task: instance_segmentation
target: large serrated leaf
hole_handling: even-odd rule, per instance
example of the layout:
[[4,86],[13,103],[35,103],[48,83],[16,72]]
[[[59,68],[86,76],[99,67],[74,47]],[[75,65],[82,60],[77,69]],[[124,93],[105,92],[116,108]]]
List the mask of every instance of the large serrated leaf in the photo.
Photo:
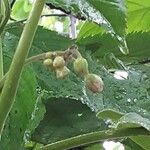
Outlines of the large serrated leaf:
[[107,127],[104,122],[97,119],[94,112],[93,112],[85,105],[78,101],[72,99],[66,98],[67,99],[59,98],[52,98],[45,101],[46,113],[44,118],[40,123],[38,127],[35,131],[32,136],[32,140],[45,144],[51,143],[68,138],[82,134],[87,133],[94,131],[103,130],[107,129]]
[[[89,59],[88,58],[88,62],[90,62],[90,67],[89,65],[90,72],[97,73],[95,74],[101,75],[102,78],[104,82],[104,90],[102,93],[98,94],[94,94],[89,91],[84,87],[84,83],[80,81],[83,81],[81,80],[77,80],[78,78],[73,74],[71,74],[69,78],[65,80],[57,80],[55,76],[49,70],[43,69],[39,69],[42,68],[38,66],[34,67],[40,82],[38,83],[40,84],[42,88],[44,88],[50,92],[50,96],[54,95],[53,96],[57,97],[61,96],[65,97],[66,96],[70,96],[80,100],[84,103],[88,105],[91,109],[97,112],[106,110],[111,109],[114,111],[116,111],[121,114],[127,114],[125,113],[135,112],[139,115],[142,115],[148,122],[150,118],[149,111],[150,110],[148,106],[150,98],[148,90],[149,90],[149,86],[145,84],[145,80],[147,76],[145,73],[144,77],[145,76],[143,79],[143,74],[141,71],[132,69],[128,70],[127,69],[128,77],[128,78],[123,80],[119,80],[105,70],[100,67],[99,64],[97,64]],[[149,123],[148,125],[146,121],[143,126],[147,129],[149,128]],[[110,117],[107,114],[108,118]],[[141,121],[142,123],[142,119],[141,117]],[[111,112],[110,115],[111,117]],[[148,126],[147,128],[145,127]]]
[[127,34],[126,39],[129,51],[130,51],[128,55],[124,55],[119,51],[118,44],[115,40],[114,38],[110,37],[110,35],[106,34],[98,34],[94,36],[91,35],[85,38],[83,38],[79,40],[78,41],[79,44],[86,47],[86,50],[90,51],[92,55],[101,60],[103,60],[104,56],[108,53],[112,53],[117,57],[122,60],[123,60],[128,63],[134,63],[138,61],[141,61],[146,60],[150,58],[150,52],[149,54],[150,44],[149,46],[150,40],[150,33],[148,32],[137,32],[133,33]]
[[129,32],[138,31],[149,31],[150,29],[150,25],[149,21],[150,17],[150,1],[148,0],[135,0],[137,1],[133,0],[127,0],[127,6],[128,10],[127,8],[128,15],[127,19],[128,23],[128,27],[127,31]]
[[[141,70],[143,69],[137,67],[129,68],[125,71],[128,73],[128,78],[123,80],[118,80],[111,74],[93,58],[94,62],[91,58],[87,53],[87,51],[82,51],[84,57],[88,59],[89,65],[89,70],[91,73],[95,73],[101,76],[104,82],[104,91],[99,94],[94,94],[89,91],[85,88],[83,80],[75,75],[72,70],[70,77],[64,80],[56,80],[54,72],[49,70],[45,67],[43,67],[41,62],[35,63],[33,66],[34,71],[36,74],[38,82],[42,89],[46,90],[49,98],[54,97],[72,97],[74,103],[78,102],[74,99],[77,99],[81,101],[91,108],[92,110],[97,112],[106,110],[111,109],[120,113],[123,114],[134,112],[141,116],[149,121],[150,117],[149,108],[150,96],[149,91],[150,87],[149,80],[147,80],[148,76],[149,68],[145,69],[147,72]],[[48,51],[52,46],[54,50],[59,50],[60,47],[66,48],[73,43],[69,38],[66,38],[61,35],[59,35],[54,32],[40,28],[38,31],[39,35],[36,35],[34,42],[32,46],[30,55],[36,54],[44,51]],[[17,27],[6,29],[6,34],[4,38],[5,40],[7,39],[8,41],[4,43],[5,54],[8,54],[8,52],[12,52],[9,54],[13,54],[13,51],[19,38],[20,32],[17,32]],[[43,40],[44,44],[41,46],[38,39]],[[39,36],[47,34],[44,40]],[[61,44],[60,46],[57,39],[63,40]],[[49,35],[54,35],[53,36],[52,41]],[[139,39],[142,38],[140,35],[139,33]],[[11,44],[7,46],[7,43],[11,43]],[[48,45],[45,48],[44,45]],[[51,34],[51,33],[55,33],[56,34]],[[53,43],[53,45],[50,44]],[[143,41],[144,43],[144,38]],[[107,119],[106,122],[107,124]]]
[[86,21],[82,26],[79,33],[77,38],[77,42],[84,38],[91,36],[93,36],[104,32],[104,30],[98,25],[94,23]]
[[[149,82],[143,77],[143,73],[146,74],[138,69],[133,69],[127,70],[128,74],[128,79],[124,80],[120,80],[116,79],[113,75],[107,72],[99,63],[95,62],[87,55],[87,59],[89,63],[89,68],[90,72],[95,73],[102,76],[102,78],[104,81],[104,90],[101,94],[94,95],[85,89],[83,81],[82,83],[82,79],[77,77],[74,73],[71,73],[69,78],[65,80],[57,80],[55,74],[51,71],[43,67],[41,62],[37,63],[33,66],[37,76],[40,86],[50,92],[50,94],[57,97],[64,96],[70,96],[76,99],[81,99],[83,103],[85,103],[92,109],[96,111],[100,111],[104,109],[112,109],[124,113],[135,112],[141,115],[146,111],[147,114],[149,112],[149,108],[147,107],[149,103],[149,94],[148,90],[150,85],[148,83],[145,89],[145,82]],[[53,46],[54,50],[60,47],[58,46],[66,47],[72,42],[68,39],[61,36],[62,35],[53,34],[53,38],[48,39],[48,34],[51,35],[51,31],[40,28],[39,27],[38,34],[35,38],[32,49],[31,48],[32,53],[42,52],[41,47],[38,41],[41,41],[40,36],[46,34],[44,42],[47,48],[47,49],[42,48],[46,51]],[[19,37],[19,33],[16,35],[16,28],[8,28],[9,34],[15,36],[8,41],[13,41],[12,45],[16,46],[15,45],[16,37]],[[62,44],[60,45],[57,44],[58,39],[62,39]],[[140,36],[134,40],[139,44],[136,39],[142,39],[141,34],[137,34]],[[10,47],[6,50],[12,49],[14,48]],[[7,33],[5,38],[8,38]],[[53,45],[49,44],[49,43],[53,43]],[[86,56],[86,52],[83,52]],[[130,43],[133,44],[133,42]],[[144,38],[143,41],[144,43]]]
[[[74,41],[70,39],[68,38],[70,37],[64,36],[62,35],[57,33],[57,32],[46,29],[41,26],[39,26],[36,32],[32,46],[30,53],[33,55],[38,54],[42,52],[48,51],[61,50],[67,49]],[[18,24],[13,23],[15,24],[11,24],[7,25],[7,26],[5,30],[7,32],[6,35],[7,38],[11,39],[11,35],[12,36],[13,36],[12,38],[16,38],[16,42],[12,45],[14,48],[14,44],[17,44],[18,41],[22,32],[23,28],[24,25],[22,24],[16,23]],[[11,42],[11,40],[8,41]],[[14,50],[13,48],[12,51]]]

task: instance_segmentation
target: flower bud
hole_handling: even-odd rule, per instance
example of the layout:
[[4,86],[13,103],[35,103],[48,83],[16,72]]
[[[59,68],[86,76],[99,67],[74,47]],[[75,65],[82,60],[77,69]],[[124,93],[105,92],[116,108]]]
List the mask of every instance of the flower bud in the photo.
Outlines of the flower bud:
[[69,75],[70,71],[66,66],[62,67],[64,68],[56,69],[56,75],[57,79],[64,79],[65,78]]
[[77,58],[74,62],[74,70],[78,75],[85,76],[87,73],[88,75],[88,65],[87,60],[81,57]]
[[45,59],[43,62],[44,65],[48,67],[52,67],[53,63],[53,60],[51,59]]
[[98,93],[102,91],[103,89],[103,81],[102,80],[98,75],[94,74],[87,74],[89,75],[85,76],[85,82],[86,88],[93,92],[94,93]]
[[65,66],[65,61],[63,57],[59,56],[55,57],[55,58],[53,62],[53,66],[55,69],[62,68]]

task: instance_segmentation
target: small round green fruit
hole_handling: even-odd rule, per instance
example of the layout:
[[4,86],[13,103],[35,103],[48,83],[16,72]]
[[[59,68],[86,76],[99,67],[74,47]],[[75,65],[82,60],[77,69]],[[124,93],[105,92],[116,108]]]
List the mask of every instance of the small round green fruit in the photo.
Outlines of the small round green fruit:
[[48,52],[45,54],[45,58],[52,58],[53,54],[52,52]]
[[53,63],[53,60],[51,59],[45,59],[43,62],[44,65],[48,67],[52,67]]
[[88,65],[87,60],[81,57],[77,58],[74,62],[74,69],[75,73],[81,76],[84,76],[88,74]]
[[53,62],[53,66],[55,69],[62,68],[65,66],[65,62],[64,58],[60,56],[56,56]]
[[66,66],[62,67],[64,68],[56,69],[56,75],[57,79],[64,79],[69,75],[70,71]]
[[94,74],[89,74],[85,76],[85,84],[86,88],[93,92],[94,93],[98,93],[103,91],[103,85],[104,85],[102,80],[98,75]]

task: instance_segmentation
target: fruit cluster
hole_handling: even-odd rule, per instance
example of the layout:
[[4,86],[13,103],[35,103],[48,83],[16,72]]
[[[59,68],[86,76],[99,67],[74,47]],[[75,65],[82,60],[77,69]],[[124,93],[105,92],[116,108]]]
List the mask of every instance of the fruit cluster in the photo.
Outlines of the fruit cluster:
[[[73,65],[75,73],[80,76],[84,77],[85,84],[86,88],[93,92],[93,93],[97,93],[102,91],[103,89],[103,83],[102,79],[98,75],[90,73],[89,74],[88,64],[87,60],[80,55],[76,55],[76,57],[72,58],[74,61]],[[47,52],[44,59],[43,64],[47,67],[53,69],[56,73],[56,77],[59,79],[64,79],[69,75],[70,71],[67,67],[67,61],[65,53],[61,55],[59,55],[55,52]],[[80,53],[78,52],[77,52],[78,54]],[[70,54],[69,58],[71,56]]]
[[[47,53],[46,54],[46,58],[43,62],[44,65],[49,68],[54,69],[56,73],[56,77],[59,79],[63,79],[67,77],[70,71],[65,65],[66,65],[66,63],[63,57],[64,56],[57,56],[57,55],[56,53],[56,57],[55,57],[53,53],[49,52]],[[54,56],[55,58],[53,58]]]

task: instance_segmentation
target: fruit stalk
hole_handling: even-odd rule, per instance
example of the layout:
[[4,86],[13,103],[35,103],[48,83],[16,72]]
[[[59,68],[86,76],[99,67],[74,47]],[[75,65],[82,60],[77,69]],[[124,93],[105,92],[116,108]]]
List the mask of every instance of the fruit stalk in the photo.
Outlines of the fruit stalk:
[[[24,64],[29,64],[33,62],[43,60],[47,58],[51,58],[49,57],[47,57],[47,53],[48,53],[48,56],[51,52],[51,54],[54,58],[54,55],[66,57],[65,58],[66,63],[68,60],[69,62],[70,57],[73,56],[76,58],[79,57],[81,57],[81,55],[78,50],[77,46],[73,46],[75,45],[72,46],[68,49],[64,51],[57,51],[43,53],[30,57],[25,60]],[[6,73],[0,81],[0,93],[4,85],[6,79],[7,73]]]
[[22,34],[17,47],[10,67],[3,87],[0,99],[0,137],[2,134],[3,128],[8,115],[14,103],[15,97],[17,90],[18,85],[20,76],[23,69],[24,63],[27,56],[33,40],[38,23],[40,17],[45,3],[45,0],[36,0],[34,4],[28,19],[25,26]]

